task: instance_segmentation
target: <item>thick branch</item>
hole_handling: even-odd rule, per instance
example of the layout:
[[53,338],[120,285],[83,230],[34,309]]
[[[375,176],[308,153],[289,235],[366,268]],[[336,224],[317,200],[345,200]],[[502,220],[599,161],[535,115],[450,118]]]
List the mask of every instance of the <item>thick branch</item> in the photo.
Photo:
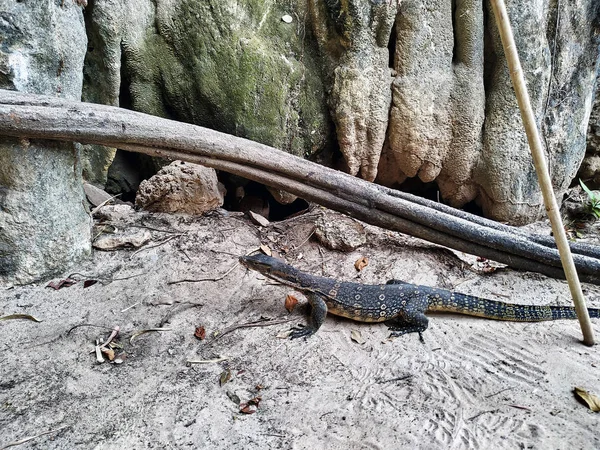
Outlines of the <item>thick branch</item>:
[[[8,91],[0,91],[0,133],[12,136],[64,140],[100,144],[195,162],[219,169],[234,172],[265,184],[279,188],[382,227],[393,229],[457,249],[499,261],[520,269],[537,271],[555,277],[564,277],[557,251],[541,236],[533,237],[515,229],[467,214],[439,204],[429,204],[422,199],[416,200],[405,194],[401,194],[258,143],[189,124],[172,121],[113,107],[74,102],[50,97],[26,95]],[[596,247],[588,246],[575,255],[576,264],[584,280],[600,284],[600,250]]]

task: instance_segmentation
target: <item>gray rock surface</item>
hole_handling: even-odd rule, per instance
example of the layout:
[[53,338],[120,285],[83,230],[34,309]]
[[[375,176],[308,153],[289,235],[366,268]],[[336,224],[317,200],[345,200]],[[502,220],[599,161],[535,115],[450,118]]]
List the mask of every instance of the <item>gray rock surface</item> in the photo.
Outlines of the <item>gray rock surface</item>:
[[[0,279],[9,282],[25,283],[48,277],[72,265],[90,252],[90,220],[85,211],[78,146],[73,144],[3,138],[0,142]],[[74,2],[21,2],[0,0],[0,33],[2,40],[0,47],[0,88],[79,99],[81,94],[83,60],[86,49],[86,38],[81,7]]]
[[[458,208],[475,199],[489,217],[513,223],[533,221],[544,212],[541,197],[490,3],[462,0],[453,4],[439,0],[415,1],[330,0],[289,3],[228,0],[212,4],[195,0],[135,0],[96,0],[85,12],[91,48],[86,59],[84,98],[199,124],[266,143],[298,155],[329,163],[332,132],[327,115],[331,113],[346,171],[394,187],[411,177],[438,184],[442,199]],[[537,120],[543,132],[553,181],[559,198],[574,177],[584,155],[586,129],[597,72],[599,4],[596,0],[579,0],[559,4],[545,1],[524,5],[512,0],[508,8]],[[103,175],[110,154],[96,161],[86,160]],[[288,202],[295,198],[275,194],[279,201]]]
[[136,198],[136,206],[150,211],[159,212],[194,214],[201,214],[219,207],[223,205],[224,197],[224,187],[217,181],[216,170],[199,165],[180,161],[176,161],[162,168],[157,174],[141,183]]
[[347,164],[349,172],[354,175],[360,173],[361,177],[370,181],[374,180],[377,174],[377,169],[387,129],[391,95],[390,87],[392,80],[389,58],[388,44],[396,13],[396,2],[373,2],[369,0],[352,0],[347,3],[310,0],[310,6],[313,29],[321,50],[326,56],[331,87],[330,102],[331,113],[335,123],[339,146]]
[[321,244],[332,250],[337,250],[345,252],[349,252],[354,250],[365,244],[367,239],[364,226],[359,222],[348,217],[342,216],[327,210],[324,210],[315,223],[315,235]]
[[[600,89],[597,88],[592,111],[590,115],[587,137],[586,155],[579,170],[578,177],[582,179],[590,189],[600,189]],[[599,83],[597,78],[596,83]]]

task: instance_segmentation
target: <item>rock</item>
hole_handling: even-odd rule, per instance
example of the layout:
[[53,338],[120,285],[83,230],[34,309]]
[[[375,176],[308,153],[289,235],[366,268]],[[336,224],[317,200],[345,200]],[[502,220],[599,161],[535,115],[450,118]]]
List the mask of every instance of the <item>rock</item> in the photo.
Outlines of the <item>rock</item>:
[[133,230],[127,230],[121,233],[109,234],[102,234],[93,242],[93,247],[99,250],[107,251],[111,251],[126,248],[138,248],[149,242],[152,236],[148,230],[138,229]]
[[321,50],[327,57],[329,75],[332,79],[330,100],[332,116],[335,123],[338,142],[350,173],[354,175],[358,174],[370,181],[375,179],[388,125],[389,110],[391,101],[391,83],[393,79],[389,65],[390,57],[388,47],[391,32],[397,12],[397,3],[352,0],[348,2],[318,2],[310,9],[313,29]]
[[113,197],[107,193],[103,190],[93,185],[88,183],[84,183],[83,188],[87,198],[91,205],[96,207],[106,202],[110,201]]
[[[597,89],[592,111],[590,115],[588,128],[587,139],[586,154],[578,173],[577,177],[582,179],[590,189],[600,189],[600,89]],[[600,83],[600,73],[596,80],[596,84]]]
[[[79,147],[75,144],[2,137],[0,141],[0,251],[0,281],[26,283],[49,277],[64,271],[91,252],[90,221],[84,206],[85,199],[82,187]],[[87,45],[82,9],[75,1],[55,2],[51,1],[29,2],[0,0],[0,33],[2,41],[0,48],[0,88],[30,93],[52,95],[77,100],[81,98],[83,64]]]
[[320,242],[326,247],[333,250],[338,250],[346,252],[352,251],[366,243],[366,234],[364,226],[358,222],[350,218],[335,214],[329,211],[324,211],[320,217],[316,221],[315,235]]
[[132,223],[135,219],[135,210],[130,205],[124,204],[119,204],[117,205],[106,205],[101,207],[95,214],[95,218],[99,220],[99,221],[108,222],[112,224],[125,224]]
[[162,168],[157,174],[148,180],[144,180],[140,185],[136,198],[136,205],[149,211],[177,213],[200,214],[218,208],[223,205],[224,197],[224,188],[218,182],[215,170],[200,165],[188,163],[181,161],[176,161],[171,164]]
[[269,219],[268,221],[265,217],[250,210],[249,209],[248,214],[249,216],[254,223],[260,226],[266,227],[270,224]]

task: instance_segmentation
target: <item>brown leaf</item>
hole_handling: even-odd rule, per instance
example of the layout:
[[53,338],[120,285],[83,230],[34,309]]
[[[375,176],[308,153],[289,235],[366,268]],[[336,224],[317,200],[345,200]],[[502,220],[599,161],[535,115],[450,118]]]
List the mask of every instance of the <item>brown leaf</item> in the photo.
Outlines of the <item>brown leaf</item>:
[[221,373],[219,380],[219,385],[222,386],[228,382],[231,378],[231,371],[229,368]]
[[77,281],[69,278],[61,280],[57,282],[52,281],[47,284],[46,287],[49,287],[55,289],[53,290],[58,290],[64,287],[69,287],[77,283]]
[[200,340],[204,340],[206,336],[206,331],[204,327],[202,326],[198,326],[195,330],[194,336]]
[[584,389],[579,387],[574,387],[573,391],[576,397],[581,400],[587,405],[589,409],[595,412],[600,412],[600,398],[590,393]]
[[105,347],[101,347],[101,351],[107,356],[110,361],[113,361],[115,358],[115,354],[114,350]]
[[356,261],[354,265],[357,271],[361,271],[362,270],[368,265],[369,261],[369,259],[368,258],[363,256]]
[[272,256],[272,252],[270,248],[268,246],[264,245],[260,245],[260,248],[263,253],[268,256]]
[[251,399],[246,402],[240,404],[240,412],[244,413],[245,414],[252,414],[256,412],[262,397],[258,396],[252,399]]
[[30,320],[36,322],[42,322],[42,321],[30,315],[26,314],[13,314],[9,315],[0,317],[0,321],[5,320],[23,319]]
[[352,330],[351,333],[351,340],[352,340],[359,344],[363,344],[367,341],[362,337],[362,333],[361,332],[356,330]]
[[89,280],[85,280],[83,286],[85,288],[87,288],[97,283],[98,281],[99,280],[87,279]]
[[129,340],[130,344],[139,336],[148,333],[153,332],[172,331],[172,328],[169,328],[164,327],[160,328],[154,328],[146,329],[133,333]]
[[291,313],[294,309],[298,303],[298,299],[292,295],[288,294],[286,297],[285,302],[285,307],[288,312]]

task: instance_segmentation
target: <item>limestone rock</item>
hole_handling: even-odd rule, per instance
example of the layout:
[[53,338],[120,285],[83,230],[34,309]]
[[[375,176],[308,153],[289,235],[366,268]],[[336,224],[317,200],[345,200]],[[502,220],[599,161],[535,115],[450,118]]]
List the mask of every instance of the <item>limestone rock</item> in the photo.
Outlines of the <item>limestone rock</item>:
[[119,232],[114,234],[102,234],[93,242],[93,247],[99,250],[110,251],[127,248],[138,248],[149,242],[151,239],[151,233],[147,230],[135,229],[131,229],[123,232]]
[[119,224],[120,225],[132,223],[135,221],[135,210],[129,204],[119,204],[117,205],[107,205],[103,206],[96,212],[95,217],[98,220],[102,222],[107,222],[115,225]]
[[83,186],[84,191],[88,200],[92,206],[96,207],[102,204],[111,200],[113,197],[103,190],[93,185],[88,183],[84,183]]
[[196,214],[201,214],[205,212],[222,206],[224,199],[224,189],[218,182],[215,170],[198,165],[180,161],[176,161],[171,164],[162,168],[157,174],[148,180],[144,180],[140,185],[136,199],[136,205],[149,211],[162,212]]
[[315,235],[322,245],[330,249],[348,252],[352,251],[366,243],[366,234],[364,226],[358,222],[350,218],[333,213],[325,210],[316,222]]
[[392,80],[387,47],[397,8],[397,2],[373,2],[369,0],[350,0],[345,6],[343,2],[327,2],[312,0],[311,4],[312,22],[314,32],[321,49],[328,57],[329,71],[333,74],[330,99],[331,112],[335,123],[339,146],[351,174],[358,174],[370,181],[375,179],[388,124],[389,109],[391,101],[390,87]]
[[[78,148],[75,144],[1,137],[0,143],[0,281],[25,283],[49,277],[65,270],[91,252],[90,232],[91,224],[85,210]],[[0,34],[2,41],[0,48],[0,88],[77,99],[81,96],[83,62],[87,46],[81,5],[71,1],[61,2],[43,1],[39,2],[0,0]]]

